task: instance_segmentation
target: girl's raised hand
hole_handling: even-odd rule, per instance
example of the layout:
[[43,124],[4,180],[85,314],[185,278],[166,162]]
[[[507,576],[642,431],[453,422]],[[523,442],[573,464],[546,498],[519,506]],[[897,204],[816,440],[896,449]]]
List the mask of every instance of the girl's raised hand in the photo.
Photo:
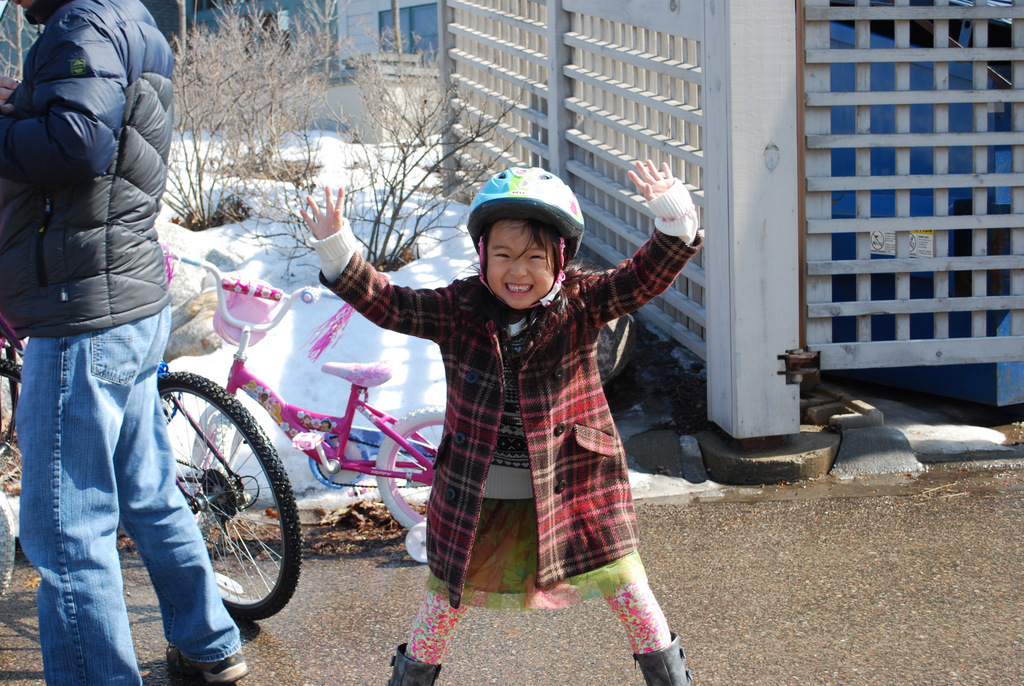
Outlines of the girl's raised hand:
[[309,215],[304,209],[300,209],[300,214],[316,240],[323,240],[338,232],[344,223],[342,213],[344,193],[344,189],[339,188],[335,199],[332,195],[330,187],[325,188],[325,210],[322,212],[311,195],[307,196],[306,200],[310,210]]
[[673,185],[675,178],[668,163],[662,161],[662,172],[658,171],[652,160],[648,159],[644,162],[635,161],[637,172],[630,170],[628,174],[630,179],[643,194],[646,200],[650,201],[664,193]]

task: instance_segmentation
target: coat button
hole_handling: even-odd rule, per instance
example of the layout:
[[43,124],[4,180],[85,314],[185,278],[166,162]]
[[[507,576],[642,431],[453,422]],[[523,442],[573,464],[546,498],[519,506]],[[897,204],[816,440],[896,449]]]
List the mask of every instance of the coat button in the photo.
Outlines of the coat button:
[[445,500],[450,503],[455,501],[457,493],[453,487],[449,487],[445,493]]
[[555,426],[554,431],[554,435],[556,436],[560,436],[564,433],[565,429],[564,425],[560,424],[559,424]]
[[471,371],[467,371],[464,378],[469,383],[475,383],[479,380],[479,376],[478,372],[474,370],[469,370]]
[[563,377],[565,372],[563,368],[558,368],[555,372],[555,377],[559,379]]
[[454,442],[459,445],[461,445],[465,443],[467,439],[466,435],[462,432],[456,432],[453,437]]
[[557,494],[559,494],[566,490],[568,486],[567,482],[564,478],[556,484],[554,491]]

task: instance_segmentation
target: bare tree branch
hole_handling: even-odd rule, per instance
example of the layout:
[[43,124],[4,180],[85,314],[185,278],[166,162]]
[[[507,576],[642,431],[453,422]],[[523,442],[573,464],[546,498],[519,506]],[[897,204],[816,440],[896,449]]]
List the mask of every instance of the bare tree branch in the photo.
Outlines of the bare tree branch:
[[382,51],[376,54],[358,56],[348,61],[352,83],[358,88],[361,107],[359,119],[349,119],[349,127],[358,146],[360,170],[366,182],[361,187],[350,189],[351,205],[349,214],[366,249],[366,258],[379,268],[392,271],[418,257],[417,242],[426,231],[441,226],[454,226],[458,221],[447,211],[456,198],[442,193],[441,169],[456,167],[464,185],[476,186],[493,171],[488,160],[474,159],[464,153],[488,138],[511,106],[492,117],[471,116],[470,100],[454,86],[448,93],[441,90],[437,61],[414,55],[399,55]]
[[298,240],[297,211],[313,186],[320,167],[314,142],[317,118],[324,106],[332,63],[339,51],[329,23],[335,1],[308,3],[303,10],[309,15],[285,28],[277,25],[277,15],[271,12],[260,13],[252,4],[227,4],[220,10],[216,26],[194,25],[175,63],[176,132],[175,159],[165,199],[182,224],[194,230],[247,219],[256,220],[251,231],[258,238],[273,238],[259,232],[281,221],[295,225]]

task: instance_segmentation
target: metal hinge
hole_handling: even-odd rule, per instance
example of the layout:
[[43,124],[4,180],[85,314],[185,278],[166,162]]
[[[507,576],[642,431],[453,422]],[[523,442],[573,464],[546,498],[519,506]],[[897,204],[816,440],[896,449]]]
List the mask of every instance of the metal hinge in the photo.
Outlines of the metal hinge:
[[818,373],[820,369],[820,361],[819,352],[799,349],[788,350],[785,354],[776,357],[785,362],[785,370],[776,373],[787,376],[787,384],[800,384],[803,376]]

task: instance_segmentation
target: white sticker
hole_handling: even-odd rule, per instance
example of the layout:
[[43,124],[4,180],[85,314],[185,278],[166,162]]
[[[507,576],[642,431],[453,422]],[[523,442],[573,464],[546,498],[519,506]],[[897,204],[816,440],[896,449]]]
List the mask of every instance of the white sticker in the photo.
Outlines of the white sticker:
[[929,230],[910,231],[909,238],[910,257],[930,258],[934,256],[933,239],[933,232]]
[[870,237],[870,246],[872,255],[883,255],[896,256],[896,235],[895,231],[886,231],[876,230],[871,232]]

